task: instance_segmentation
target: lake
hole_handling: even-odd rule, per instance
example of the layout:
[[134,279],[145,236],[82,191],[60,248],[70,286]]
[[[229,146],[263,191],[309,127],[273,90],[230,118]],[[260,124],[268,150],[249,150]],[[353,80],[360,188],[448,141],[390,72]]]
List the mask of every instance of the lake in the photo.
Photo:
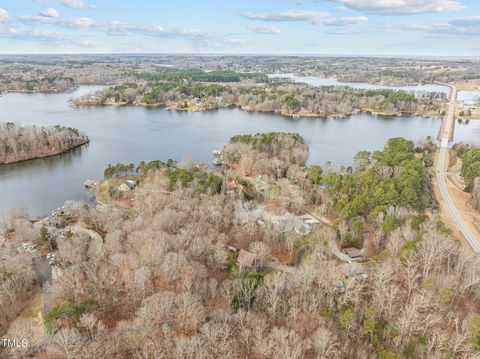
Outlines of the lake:
[[[217,149],[234,134],[242,134],[273,131],[299,132],[308,142],[310,147],[309,164],[331,161],[335,164],[351,165],[353,156],[361,149],[371,150],[380,149],[388,138],[398,136],[419,140],[429,135],[435,137],[440,125],[439,120],[416,117],[376,117],[366,114],[358,114],[345,119],[290,118],[272,114],[248,112],[236,109],[200,112],[176,112],[137,106],[72,108],[68,104],[68,98],[78,96],[96,88],[82,87],[75,92],[67,94],[19,94],[13,93],[0,97],[0,122],[10,121],[23,125],[60,125],[78,128],[90,137],[91,141],[89,145],[59,156],[0,166],[0,213],[17,206],[25,207],[32,217],[47,214],[70,199],[89,200],[88,193],[83,186],[85,179],[100,179],[107,164],[127,161],[137,163],[142,160],[190,159],[210,163],[212,159],[211,150]],[[480,127],[471,124],[458,126],[465,133],[474,126],[478,134]]]
[[355,82],[343,82],[339,81],[335,78],[326,78],[318,77],[300,76],[290,73],[285,74],[270,74],[269,78],[287,78],[296,82],[302,82],[316,87],[325,86],[346,86],[357,89],[374,90],[388,89],[397,90],[402,90],[415,93],[436,92],[445,93],[447,96],[450,92],[450,88],[446,86],[434,84],[426,84],[411,86],[391,86],[375,84]]
[[[448,96],[450,93],[450,88],[447,86],[436,84],[420,84],[413,86],[393,86],[355,82],[343,82],[339,81],[335,78],[331,77],[324,78],[320,77],[300,76],[290,73],[284,73],[282,74],[269,74],[269,78],[287,78],[295,82],[300,82],[308,84],[312,86],[320,87],[321,86],[346,86],[357,89],[372,90],[380,90],[384,89],[401,90],[419,95],[429,92],[437,92],[446,94]],[[480,99],[480,91],[462,91],[457,92],[457,99],[465,104],[470,106],[476,104]]]
[[474,105],[480,101],[480,91],[460,91],[459,90],[457,99],[461,101],[465,104],[470,106]]

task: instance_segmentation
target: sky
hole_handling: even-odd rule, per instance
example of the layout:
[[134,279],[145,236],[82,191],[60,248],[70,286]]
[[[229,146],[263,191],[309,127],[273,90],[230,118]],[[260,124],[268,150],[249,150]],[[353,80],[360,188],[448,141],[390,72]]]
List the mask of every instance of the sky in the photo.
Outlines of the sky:
[[0,0],[0,54],[97,53],[176,53],[279,54],[405,56],[480,56],[480,0],[218,0],[134,0]]

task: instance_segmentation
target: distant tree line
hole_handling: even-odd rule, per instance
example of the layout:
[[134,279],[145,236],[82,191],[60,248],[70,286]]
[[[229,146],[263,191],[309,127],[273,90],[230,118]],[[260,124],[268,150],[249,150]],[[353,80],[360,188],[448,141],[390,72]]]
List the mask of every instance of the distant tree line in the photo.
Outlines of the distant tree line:
[[230,70],[224,70],[204,71],[200,69],[194,69],[160,68],[154,72],[143,73],[135,72],[133,74],[136,78],[151,81],[169,81],[190,80],[196,82],[238,82],[247,79],[259,81],[268,81],[268,77],[264,74],[260,73],[240,73]]

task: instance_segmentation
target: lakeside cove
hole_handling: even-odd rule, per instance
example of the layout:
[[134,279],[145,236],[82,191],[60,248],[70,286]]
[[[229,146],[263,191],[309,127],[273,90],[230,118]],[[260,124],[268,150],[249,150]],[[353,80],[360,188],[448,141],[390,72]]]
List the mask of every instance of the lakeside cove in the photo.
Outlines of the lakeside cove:
[[[0,211],[4,212],[16,207],[26,208],[32,216],[44,215],[70,199],[90,201],[92,196],[83,186],[86,179],[96,180],[102,177],[103,170],[109,163],[126,162],[172,158],[211,164],[211,148],[219,148],[226,137],[236,134],[275,131],[295,132],[300,134],[308,141],[310,149],[308,164],[324,164],[328,162],[335,166],[350,165],[353,157],[360,150],[375,150],[381,148],[387,138],[400,136],[417,141],[429,136],[436,137],[440,124],[439,119],[413,115],[399,116],[385,116],[356,111],[347,117],[330,115],[326,118],[294,116],[282,116],[273,113],[241,110],[237,108],[220,109],[213,111],[173,111],[151,106],[101,106],[73,107],[69,105],[70,98],[77,98],[104,88],[100,86],[82,86],[72,93],[44,94],[29,94],[11,93],[0,97],[0,122],[12,121],[21,125],[50,126],[56,124],[77,128],[88,135],[92,143],[57,156],[0,166],[0,183],[6,194],[1,202]],[[480,124],[477,120],[456,124],[456,139],[460,141],[471,141],[480,138]],[[37,192],[32,188],[43,188]],[[59,182],[55,188],[50,185]]]

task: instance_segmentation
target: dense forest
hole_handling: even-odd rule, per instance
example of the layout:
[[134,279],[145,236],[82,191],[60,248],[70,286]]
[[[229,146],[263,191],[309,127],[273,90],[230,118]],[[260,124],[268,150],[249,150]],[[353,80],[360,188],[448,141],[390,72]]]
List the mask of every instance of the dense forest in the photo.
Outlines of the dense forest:
[[7,55],[0,57],[0,92],[17,91],[53,92],[71,90],[74,86],[114,84],[140,80],[155,81],[160,80],[231,81],[250,79],[263,82],[267,73],[293,73],[306,76],[333,77],[343,82],[362,82],[394,86],[441,82],[445,83],[454,82],[476,83],[480,77],[480,66],[477,61],[465,59],[428,59],[349,57],[287,56],[268,56],[246,55],[222,56],[155,54],[132,55],[84,54],[86,55],[45,55],[41,56],[15,55]]
[[0,164],[11,163],[31,159],[44,157],[59,154],[89,142],[88,138],[76,129],[62,126],[42,127],[31,126],[25,127],[19,126],[10,122],[5,123],[0,123]]
[[[233,136],[222,149],[226,164],[221,172],[212,173],[205,168],[160,161],[144,162],[136,166],[110,166],[107,182],[117,183],[126,177],[139,180],[139,187],[121,195],[108,208],[71,202],[65,206],[67,226],[63,232],[39,228],[18,214],[2,226],[5,245],[13,247],[35,236],[40,247],[44,239],[56,236],[57,266],[63,274],[52,284],[52,306],[44,318],[48,336],[26,348],[0,353],[6,357],[65,358],[376,358],[478,358],[480,347],[480,262],[465,253],[431,208],[428,184],[429,142],[415,147],[410,141],[399,138],[389,140],[382,151],[358,153],[353,167],[334,171],[330,165],[304,167],[308,151],[304,140],[296,134],[273,133]],[[28,291],[29,266],[21,276],[7,265],[2,268],[1,309],[10,308]],[[280,225],[281,220],[299,220],[306,206],[334,218],[332,225],[314,224],[310,232],[299,232]],[[346,241],[366,252],[363,261],[350,263],[338,254],[338,243]],[[23,338],[32,331],[20,318],[9,332]],[[99,235],[93,236],[68,230],[73,223]],[[247,250],[254,257],[250,263],[241,259],[237,249]],[[276,164],[261,166],[256,163],[268,158]],[[21,261],[27,254],[18,252],[15,258]]]
[[291,177],[305,165],[308,157],[308,147],[305,143],[303,138],[297,134],[289,133],[281,133],[271,132],[273,133],[250,135],[240,135],[234,136],[222,147],[222,157],[227,164],[230,165],[248,176],[261,175],[274,181],[290,176]]
[[433,163],[429,158],[432,153],[426,152],[418,154],[415,150],[413,142],[400,138],[394,138],[387,141],[384,150],[371,153],[363,151],[357,154],[354,164],[355,170],[344,173],[331,173],[319,179],[330,185],[326,188],[336,194],[335,209],[346,218],[354,218],[358,216],[368,217],[372,212],[374,216],[389,206],[403,206],[422,211],[430,205],[430,182],[426,167]]
[[464,191],[472,193],[472,204],[474,208],[480,211],[480,148],[475,145],[463,143],[458,143],[453,146],[454,153],[462,160],[461,174],[466,184]]
[[[19,313],[22,303],[26,300],[34,293],[35,285],[35,275],[31,266],[31,258],[23,253],[19,249],[22,242],[37,237],[38,232],[33,229],[30,222],[27,218],[27,213],[19,209],[14,209],[7,215],[0,216],[0,325],[0,332],[4,335],[9,325]],[[5,353],[0,352],[0,358]],[[15,232],[15,236],[11,235]]]
[[128,83],[112,87],[72,100],[73,104],[79,106],[93,105],[132,104],[151,106],[162,106],[178,110],[191,110],[214,109],[231,106],[235,106],[245,110],[281,113],[285,115],[295,115],[320,117],[335,116],[345,116],[361,110],[391,115],[420,113],[440,116],[443,109],[443,94],[427,93],[416,98],[413,94],[402,91],[386,90],[363,90],[346,87],[314,87],[304,84],[287,82],[289,81],[257,84],[247,81],[236,84],[164,81],[165,82]]
[[263,82],[268,81],[267,75],[260,73],[255,73],[251,72],[247,73],[241,73],[230,70],[216,70],[207,72],[200,69],[179,69],[167,67],[157,69],[155,72],[141,73],[132,73],[133,76],[139,79],[150,81],[181,81],[188,80],[196,82],[237,82],[248,79]]
[[4,74],[0,76],[0,93],[5,92],[42,92],[46,93],[59,92],[65,92],[72,91],[75,87],[74,80],[71,78],[65,77],[61,75],[54,75],[36,78],[25,79],[21,80],[17,77]]
[[474,186],[475,179],[480,178],[480,148],[471,148],[460,154],[460,158],[462,159],[462,173],[461,171],[463,177],[467,183],[466,191],[472,191]]

